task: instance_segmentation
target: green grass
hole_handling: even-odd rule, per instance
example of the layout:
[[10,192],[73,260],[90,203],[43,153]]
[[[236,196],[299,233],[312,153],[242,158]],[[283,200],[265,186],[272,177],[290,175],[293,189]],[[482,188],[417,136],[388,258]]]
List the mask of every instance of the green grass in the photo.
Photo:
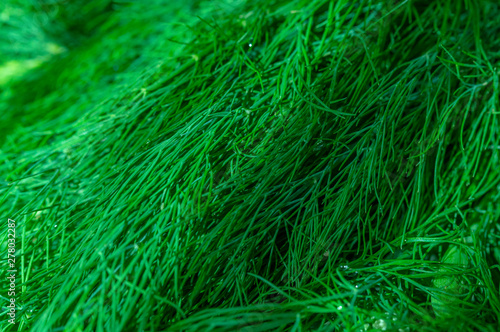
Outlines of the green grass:
[[[8,0],[21,22],[37,15],[47,19],[36,25],[41,38],[30,38],[15,50],[4,40],[31,30],[27,24],[13,24],[0,41],[0,53],[20,70],[0,71],[0,137],[0,216],[17,220],[17,325],[9,325],[4,312],[1,316],[2,331],[382,331],[497,331],[500,308],[500,228],[499,93],[500,5],[494,1],[465,0],[415,1],[229,1],[108,1],[76,2],[66,9],[47,7],[48,1],[29,1],[46,7],[21,6],[19,1]],[[3,227],[0,248],[7,255],[7,226]],[[45,52],[40,43],[57,45],[59,52]]]

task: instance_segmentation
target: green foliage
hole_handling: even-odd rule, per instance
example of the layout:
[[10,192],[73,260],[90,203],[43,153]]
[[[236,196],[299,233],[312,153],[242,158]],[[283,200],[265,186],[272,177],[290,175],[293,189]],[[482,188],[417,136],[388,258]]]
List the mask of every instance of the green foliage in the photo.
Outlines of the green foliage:
[[65,1],[61,0],[7,0],[0,3],[0,53],[0,63],[7,61],[16,61],[46,57],[55,53],[60,53],[62,49],[69,48],[79,44],[81,40],[94,33],[96,29],[106,21],[113,9],[111,0],[88,1],[80,0]]
[[[432,306],[437,316],[444,316],[453,317],[457,312],[461,312],[459,305],[463,297],[467,296],[467,286],[462,278],[458,275],[445,275],[446,268],[442,267],[439,271],[443,271],[443,275],[438,276],[433,280],[434,286],[443,290],[443,294],[435,295],[432,299]],[[468,257],[464,249],[455,245],[450,245],[450,246],[443,256],[441,263],[445,264],[449,264],[453,267],[466,268],[468,265]]]
[[[17,70],[3,83],[0,99],[0,198],[0,215],[18,222],[18,326],[2,325],[4,331],[143,331],[312,331],[444,331],[496,331],[500,312],[498,254],[500,206],[499,121],[500,6],[494,1],[325,1],[102,1],[81,1],[49,13],[39,38],[30,38],[15,50],[0,38],[0,51],[15,60],[40,59],[36,66]],[[18,23],[41,10],[9,0],[8,5],[22,10],[9,31],[14,36],[27,26]],[[46,53],[39,45],[51,41],[64,51]],[[2,253],[6,247],[6,227],[0,230]]]

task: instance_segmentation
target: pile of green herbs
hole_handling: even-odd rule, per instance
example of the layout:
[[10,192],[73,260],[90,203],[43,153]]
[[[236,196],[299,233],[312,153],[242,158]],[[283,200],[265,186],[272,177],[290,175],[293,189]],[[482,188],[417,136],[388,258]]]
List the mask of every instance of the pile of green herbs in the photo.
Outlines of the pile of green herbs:
[[[17,221],[17,325],[8,325],[5,313],[1,314],[2,331],[381,331],[497,330],[499,313],[500,207],[499,113],[500,5],[495,1],[470,0],[252,1],[87,1],[7,0],[1,9],[0,66],[0,215]],[[7,253],[7,226],[1,228],[1,253]]]

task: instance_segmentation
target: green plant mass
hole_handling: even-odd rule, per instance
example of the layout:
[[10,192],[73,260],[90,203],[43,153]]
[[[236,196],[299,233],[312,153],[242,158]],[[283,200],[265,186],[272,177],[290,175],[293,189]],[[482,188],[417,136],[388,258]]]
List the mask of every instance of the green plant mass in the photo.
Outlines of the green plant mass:
[[0,5],[0,191],[2,290],[0,331],[498,331],[500,312],[500,3],[492,0],[334,0],[193,0],[179,1],[75,0],[4,0]]

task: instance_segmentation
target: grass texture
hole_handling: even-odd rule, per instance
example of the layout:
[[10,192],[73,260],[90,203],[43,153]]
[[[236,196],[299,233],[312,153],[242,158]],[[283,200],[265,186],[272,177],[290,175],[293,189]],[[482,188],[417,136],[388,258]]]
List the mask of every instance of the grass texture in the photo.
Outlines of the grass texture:
[[[1,13],[0,64],[0,215],[17,221],[17,325],[10,325],[2,311],[1,331],[497,331],[500,311],[500,181],[499,142],[500,4],[494,0],[385,1],[378,0],[136,1],[6,1]],[[0,228],[2,254],[7,252],[7,227]]]

